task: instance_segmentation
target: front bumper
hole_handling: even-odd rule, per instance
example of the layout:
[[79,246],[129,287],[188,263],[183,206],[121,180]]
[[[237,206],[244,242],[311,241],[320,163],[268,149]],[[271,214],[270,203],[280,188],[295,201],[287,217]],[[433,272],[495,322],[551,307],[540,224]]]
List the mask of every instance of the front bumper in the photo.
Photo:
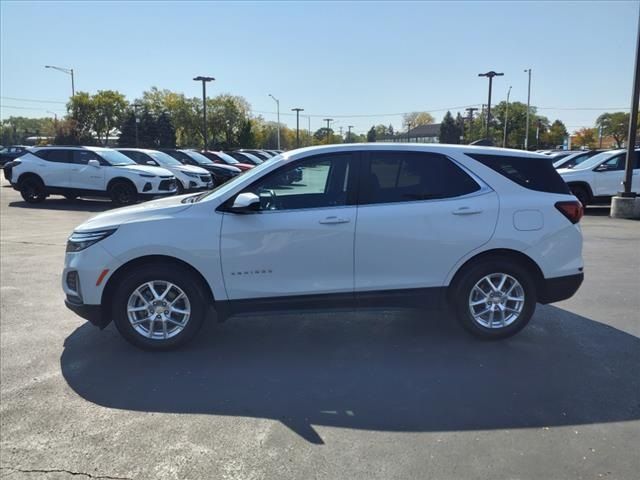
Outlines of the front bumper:
[[581,285],[584,279],[584,273],[580,273],[578,274],[546,279],[544,281],[539,295],[538,302],[544,304],[552,303],[567,299],[574,295]]
[[89,305],[73,302],[68,299],[65,299],[65,306],[82,318],[103,330],[110,323],[110,319],[105,317],[102,307],[99,305]]

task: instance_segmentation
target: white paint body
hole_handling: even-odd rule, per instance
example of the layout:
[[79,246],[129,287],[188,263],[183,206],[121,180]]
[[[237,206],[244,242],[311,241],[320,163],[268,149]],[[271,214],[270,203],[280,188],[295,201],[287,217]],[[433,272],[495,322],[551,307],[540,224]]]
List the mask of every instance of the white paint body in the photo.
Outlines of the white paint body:
[[[65,271],[78,270],[84,304],[100,305],[105,284],[116,270],[131,260],[148,255],[163,255],[180,259],[198,270],[207,282],[216,300],[245,299],[298,295],[448,286],[458,269],[468,260],[480,253],[496,249],[510,249],[524,254],[537,264],[546,279],[582,273],[582,236],[579,224],[572,224],[554,206],[557,201],[576,201],[572,195],[543,193],[523,188],[468,156],[464,152],[531,156],[539,162],[540,155],[482,147],[404,144],[354,144],[299,149],[260,165],[220,187],[196,203],[183,203],[188,196],[172,197],[103,213],[80,225],[76,231],[92,231],[118,227],[114,234],[83,251],[66,254]],[[465,196],[440,200],[423,200],[400,203],[274,211],[251,215],[221,212],[217,209],[265,174],[317,154],[365,150],[418,151],[444,154],[473,175],[483,185],[480,191]],[[97,287],[96,279],[105,268],[110,272]]]

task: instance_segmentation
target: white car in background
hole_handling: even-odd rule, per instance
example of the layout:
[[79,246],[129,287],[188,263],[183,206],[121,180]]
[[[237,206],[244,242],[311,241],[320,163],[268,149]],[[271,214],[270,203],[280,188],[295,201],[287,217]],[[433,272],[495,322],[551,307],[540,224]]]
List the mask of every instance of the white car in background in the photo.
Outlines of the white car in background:
[[15,189],[20,192],[24,200],[30,203],[40,203],[52,194],[62,195],[71,200],[79,196],[109,196],[114,203],[124,205],[134,203],[141,199],[175,194],[177,189],[174,175],[166,169],[147,165],[140,165],[116,150],[99,147],[66,147],[49,146],[30,148],[28,152],[5,166],[5,175]]
[[[568,185],[572,193],[579,199],[583,206],[607,201],[618,192],[622,190],[622,183],[624,179],[626,158],[626,150],[618,149],[599,153],[570,168],[561,168],[556,170]],[[636,186],[640,179],[640,150],[636,149],[633,170],[633,182]]]
[[[252,169],[209,192],[164,199],[95,216],[76,228],[68,240],[62,283],[68,308],[102,328],[112,321],[129,342],[146,349],[165,349],[179,346],[191,339],[214,310],[219,321],[239,312],[255,311],[397,306],[427,308],[448,304],[466,330],[482,338],[506,338],[525,328],[538,303],[550,303],[571,297],[583,281],[581,206],[549,162],[539,155],[504,149],[467,146],[406,144],[354,144],[304,148],[288,152]],[[292,170],[301,171],[302,182],[288,183]]]
[[213,180],[211,174],[206,170],[200,167],[189,165],[185,165],[166,153],[150,149],[128,148],[118,148],[117,151],[121,152],[139,164],[146,165],[159,166],[168,170],[176,177],[178,194],[195,191],[209,189],[213,188]]

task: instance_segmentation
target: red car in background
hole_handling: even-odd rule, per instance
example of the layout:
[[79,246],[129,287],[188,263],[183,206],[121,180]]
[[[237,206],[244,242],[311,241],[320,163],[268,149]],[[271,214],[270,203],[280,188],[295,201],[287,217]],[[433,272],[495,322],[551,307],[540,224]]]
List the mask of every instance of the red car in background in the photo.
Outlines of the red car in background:
[[208,158],[215,163],[230,165],[244,171],[248,170],[254,167],[254,165],[248,163],[244,163],[240,162],[231,156],[223,152],[207,151],[202,150],[200,153]]

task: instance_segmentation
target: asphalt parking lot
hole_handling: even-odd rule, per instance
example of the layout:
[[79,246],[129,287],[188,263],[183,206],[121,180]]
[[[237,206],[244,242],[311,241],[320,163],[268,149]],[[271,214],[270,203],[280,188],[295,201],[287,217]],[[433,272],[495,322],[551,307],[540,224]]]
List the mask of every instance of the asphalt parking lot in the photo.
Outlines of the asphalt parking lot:
[[64,308],[60,280],[66,237],[79,222],[112,206],[106,202],[81,200],[74,203],[55,196],[37,207],[26,205],[2,178],[0,190],[1,279],[0,368],[0,476],[8,478],[263,479],[370,479],[423,478],[446,479],[634,479],[640,469],[640,310],[640,222],[609,219],[607,208],[591,208],[584,219],[586,278],[581,290],[571,300],[539,308],[527,330],[503,342],[480,342],[465,335],[445,313],[373,312],[245,317],[210,326],[185,350],[159,354],[141,352],[123,341],[112,326],[101,332]]

